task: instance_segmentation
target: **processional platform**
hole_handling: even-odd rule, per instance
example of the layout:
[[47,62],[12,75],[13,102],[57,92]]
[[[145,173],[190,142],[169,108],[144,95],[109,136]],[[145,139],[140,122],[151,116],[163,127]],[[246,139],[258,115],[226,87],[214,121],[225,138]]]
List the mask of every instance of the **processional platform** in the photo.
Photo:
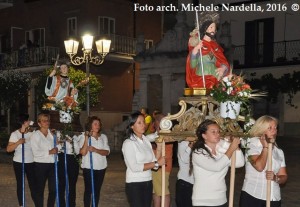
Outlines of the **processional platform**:
[[220,116],[220,103],[214,100],[211,96],[207,95],[201,95],[199,96],[195,96],[179,97],[179,104],[181,108],[178,113],[174,114],[173,115],[169,114],[161,120],[160,125],[159,138],[155,141],[160,142],[165,141],[163,142],[188,141],[195,141],[197,138],[196,134],[196,130],[200,123],[207,119],[215,120],[220,127],[222,136],[244,136],[243,130],[240,122],[245,121],[245,118],[239,115],[236,119],[224,118]]

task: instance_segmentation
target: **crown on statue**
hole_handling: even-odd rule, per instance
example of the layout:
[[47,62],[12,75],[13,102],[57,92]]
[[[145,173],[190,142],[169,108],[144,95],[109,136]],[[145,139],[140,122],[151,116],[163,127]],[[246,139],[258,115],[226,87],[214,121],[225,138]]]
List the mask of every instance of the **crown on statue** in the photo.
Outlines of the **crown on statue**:
[[195,28],[197,28],[199,29],[200,28],[202,27],[204,23],[209,21],[213,22],[217,24],[219,23],[219,13],[214,11],[202,11],[204,12],[200,12],[198,16],[199,25],[199,28],[198,28],[197,21],[195,23]]

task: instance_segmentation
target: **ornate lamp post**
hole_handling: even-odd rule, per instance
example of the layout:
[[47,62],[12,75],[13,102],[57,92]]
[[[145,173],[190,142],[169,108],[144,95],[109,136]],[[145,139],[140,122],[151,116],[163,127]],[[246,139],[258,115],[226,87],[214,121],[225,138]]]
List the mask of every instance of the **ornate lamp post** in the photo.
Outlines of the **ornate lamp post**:
[[[89,64],[91,63],[95,65],[101,65],[104,61],[105,57],[109,52],[110,48],[111,40],[106,40],[102,39],[95,42],[97,49],[98,55],[97,53],[94,57],[92,54],[93,41],[94,37],[90,35],[85,35],[82,37],[83,49],[82,47],[83,55],[84,56],[76,56],[78,50],[79,42],[71,39],[69,40],[64,41],[66,53],[69,55],[71,63],[74,65],[80,65],[84,63],[86,63],[86,76],[88,79],[90,75]],[[88,81],[86,88],[86,106],[87,114],[89,117],[90,113],[90,92],[89,83]]]

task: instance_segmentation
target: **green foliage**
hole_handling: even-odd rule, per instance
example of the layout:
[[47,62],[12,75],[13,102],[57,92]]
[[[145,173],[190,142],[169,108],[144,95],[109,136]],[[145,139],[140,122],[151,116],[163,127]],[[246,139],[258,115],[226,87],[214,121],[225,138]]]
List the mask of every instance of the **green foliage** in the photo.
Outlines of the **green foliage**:
[[[47,78],[53,69],[54,68],[50,68],[46,70],[39,76],[38,81],[36,87],[36,92],[37,92],[36,96],[37,104],[39,108],[42,108],[42,105],[46,102],[47,98],[45,91],[44,93]],[[103,87],[95,75],[90,74],[89,82],[90,90],[90,106],[95,106],[98,102],[98,96],[100,92]],[[69,67],[69,76],[73,83],[75,87],[82,81],[86,79],[86,75],[83,71],[74,69],[73,67]],[[84,109],[86,108],[86,85],[81,85],[83,86],[78,86],[78,99],[77,99],[79,106],[79,108]]]
[[27,93],[30,87],[31,83],[31,74],[20,72],[22,71],[16,70],[7,70],[3,71],[0,71],[0,89],[1,87],[0,94],[0,101],[2,105],[3,109],[8,109],[12,107],[16,102],[18,100],[22,99]]
[[299,106],[294,105],[293,102],[293,98],[295,94],[299,91],[300,91],[300,71],[295,71],[291,74],[290,73],[282,75],[280,78],[274,78],[274,76],[270,73],[263,75],[260,79],[256,78],[253,78],[257,75],[255,73],[251,74],[252,78],[249,82],[252,88],[268,92],[266,99],[274,103],[277,102],[278,94],[280,93],[287,94],[288,98],[286,102],[286,104],[296,108]]

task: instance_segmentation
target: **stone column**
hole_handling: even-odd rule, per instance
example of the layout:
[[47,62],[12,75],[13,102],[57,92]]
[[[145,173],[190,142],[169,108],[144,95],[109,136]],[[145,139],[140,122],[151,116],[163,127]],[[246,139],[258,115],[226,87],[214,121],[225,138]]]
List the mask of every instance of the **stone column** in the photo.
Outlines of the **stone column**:
[[162,112],[165,114],[171,113],[171,74],[162,74],[163,89],[162,94]]
[[140,82],[140,87],[139,91],[140,99],[139,108],[144,107],[148,107],[147,102],[148,104],[147,100],[148,92],[148,86],[149,76],[146,74],[140,74],[139,78]]

